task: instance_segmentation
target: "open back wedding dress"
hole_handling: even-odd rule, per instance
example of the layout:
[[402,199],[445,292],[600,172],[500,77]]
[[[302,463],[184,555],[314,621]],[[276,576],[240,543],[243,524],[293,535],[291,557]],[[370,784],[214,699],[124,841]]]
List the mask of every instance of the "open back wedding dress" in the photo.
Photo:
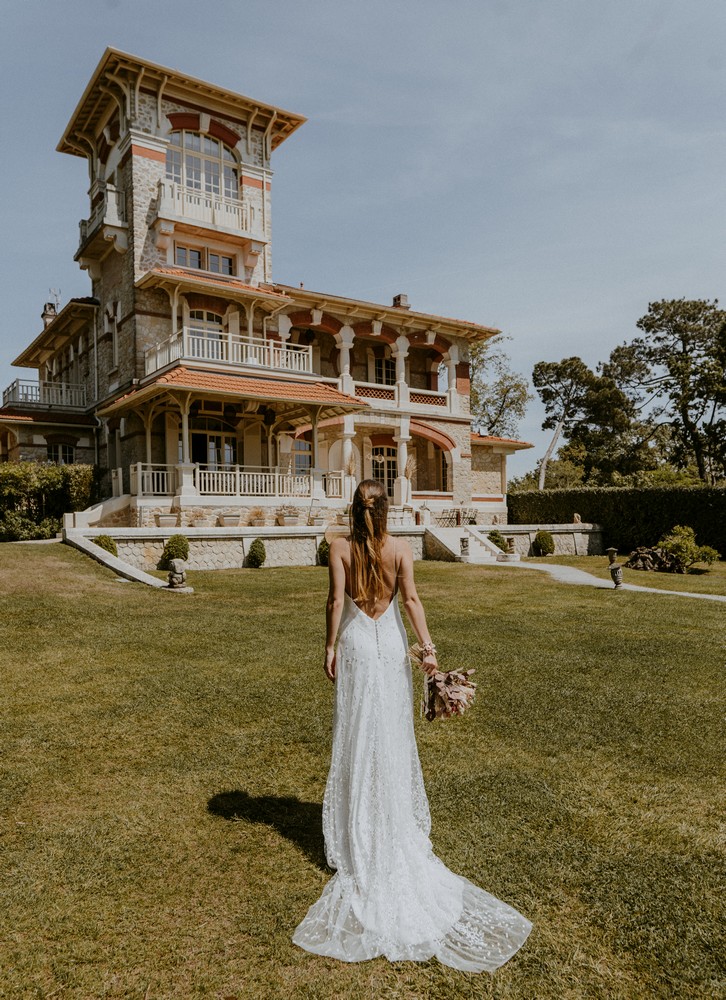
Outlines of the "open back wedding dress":
[[323,823],[327,862],[336,873],[295,931],[293,941],[306,951],[352,962],[383,956],[392,961],[438,959],[448,966],[471,972],[492,971],[507,961],[523,944],[532,925],[514,909],[450,870],[433,854],[430,838],[430,815],[414,736],[412,675],[407,653],[407,639],[395,594],[382,616],[372,620],[346,594],[337,647],[332,760],[324,798]]

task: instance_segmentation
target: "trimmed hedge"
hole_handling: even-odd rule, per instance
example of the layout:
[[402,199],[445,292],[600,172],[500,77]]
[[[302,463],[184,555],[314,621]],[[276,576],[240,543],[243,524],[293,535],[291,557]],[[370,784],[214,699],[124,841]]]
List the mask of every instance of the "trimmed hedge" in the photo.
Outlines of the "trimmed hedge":
[[605,546],[616,546],[620,552],[628,552],[639,546],[653,546],[677,524],[693,527],[700,544],[712,546],[726,555],[726,487],[649,487],[643,488],[585,487],[581,488],[518,492],[508,494],[508,519],[510,524],[571,524],[576,511],[585,523],[599,523],[603,528]]
[[92,539],[94,544],[108,552],[112,555],[117,557],[118,555],[117,545],[114,539],[110,536],[106,534],[102,534]]
[[187,537],[182,534],[175,534],[170,537],[165,544],[158,566],[159,569],[164,570],[169,569],[170,560],[177,559],[188,560],[189,556],[189,542]]
[[252,568],[260,568],[264,564],[266,557],[266,552],[264,544],[261,539],[257,538],[251,543],[246,560],[246,566]]

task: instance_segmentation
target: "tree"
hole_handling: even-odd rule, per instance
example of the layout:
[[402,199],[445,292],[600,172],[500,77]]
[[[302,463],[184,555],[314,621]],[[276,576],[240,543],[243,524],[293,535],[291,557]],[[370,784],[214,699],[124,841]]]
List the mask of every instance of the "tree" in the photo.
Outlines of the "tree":
[[485,425],[489,434],[505,437],[516,437],[519,420],[523,418],[529,401],[534,398],[530,393],[527,379],[511,370],[509,357],[502,348],[502,342],[507,338],[500,336],[481,344],[472,345],[470,354],[471,376],[471,412],[473,424]]
[[560,436],[563,432],[568,435],[573,422],[581,411],[586,394],[597,378],[579,357],[571,357],[558,362],[537,362],[534,367],[532,381],[545,406],[546,417],[542,425],[543,429],[554,429],[554,433],[539,467],[538,488],[543,490],[546,476],[547,466]]
[[648,313],[636,322],[643,335],[615,349],[602,371],[625,390],[636,408],[648,412],[652,424],[669,424],[672,430],[671,462],[681,467],[694,463],[701,481],[713,483],[718,476],[726,474],[726,312],[718,308],[718,301],[677,299],[649,303]]

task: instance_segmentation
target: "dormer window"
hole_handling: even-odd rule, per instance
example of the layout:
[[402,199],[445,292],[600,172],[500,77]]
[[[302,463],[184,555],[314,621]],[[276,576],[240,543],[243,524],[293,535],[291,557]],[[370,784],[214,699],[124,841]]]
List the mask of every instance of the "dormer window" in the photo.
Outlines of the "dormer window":
[[239,200],[239,173],[236,159],[231,149],[218,139],[196,132],[181,130],[172,133],[166,156],[166,177],[172,181],[189,190],[237,201]]
[[175,250],[175,262],[177,266],[209,271],[216,274],[231,276],[235,275],[235,261],[233,257],[215,252],[211,252],[204,248],[193,248],[176,243]]

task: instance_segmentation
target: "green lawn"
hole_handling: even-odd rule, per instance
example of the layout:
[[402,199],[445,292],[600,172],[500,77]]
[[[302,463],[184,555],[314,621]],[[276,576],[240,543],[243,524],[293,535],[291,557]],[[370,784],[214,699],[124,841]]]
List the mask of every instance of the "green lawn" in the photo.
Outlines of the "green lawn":
[[[689,574],[678,574],[641,571],[623,568],[623,578],[625,583],[668,590],[726,595],[726,561],[718,561],[708,568],[704,566],[696,566]],[[611,579],[606,556],[569,556],[556,554],[551,556],[536,558],[527,558],[526,562],[539,563],[549,563],[553,562],[578,568],[604,579]],[[628,555],[619,555],[618,560],[622,565],[627,559]]]
[[351,966],[300,952],[289,941],[294,928],[327,880],[319,821],[329,753],[333,690],[320,669],[326,573],[315,568],[189,574],[195,595],[175,595],[117,581],[112,574],[64,545],[0,545],[2,719],[0,777],[2,878],[0,882],[0,997],[72,1000],[229,998],[323,1000],[350,998],[496,998],[500,1000],[570,1000],[667,997],[712,1000],[726,989],[718,959],[724,916],[717,890],[723,859],[719,851],[725,613],[718,603],[560,585],[538,573],[458,564],[417,563],[420,590],[445,665],[477,667],[478,699],[469,716],[433,724],[417,719],[417,735],[432,809],[434,848],[446,863],[520,909],[536,926],[523,951],[494,976],[461,974],[432,963],[391,965],[383,959]]

